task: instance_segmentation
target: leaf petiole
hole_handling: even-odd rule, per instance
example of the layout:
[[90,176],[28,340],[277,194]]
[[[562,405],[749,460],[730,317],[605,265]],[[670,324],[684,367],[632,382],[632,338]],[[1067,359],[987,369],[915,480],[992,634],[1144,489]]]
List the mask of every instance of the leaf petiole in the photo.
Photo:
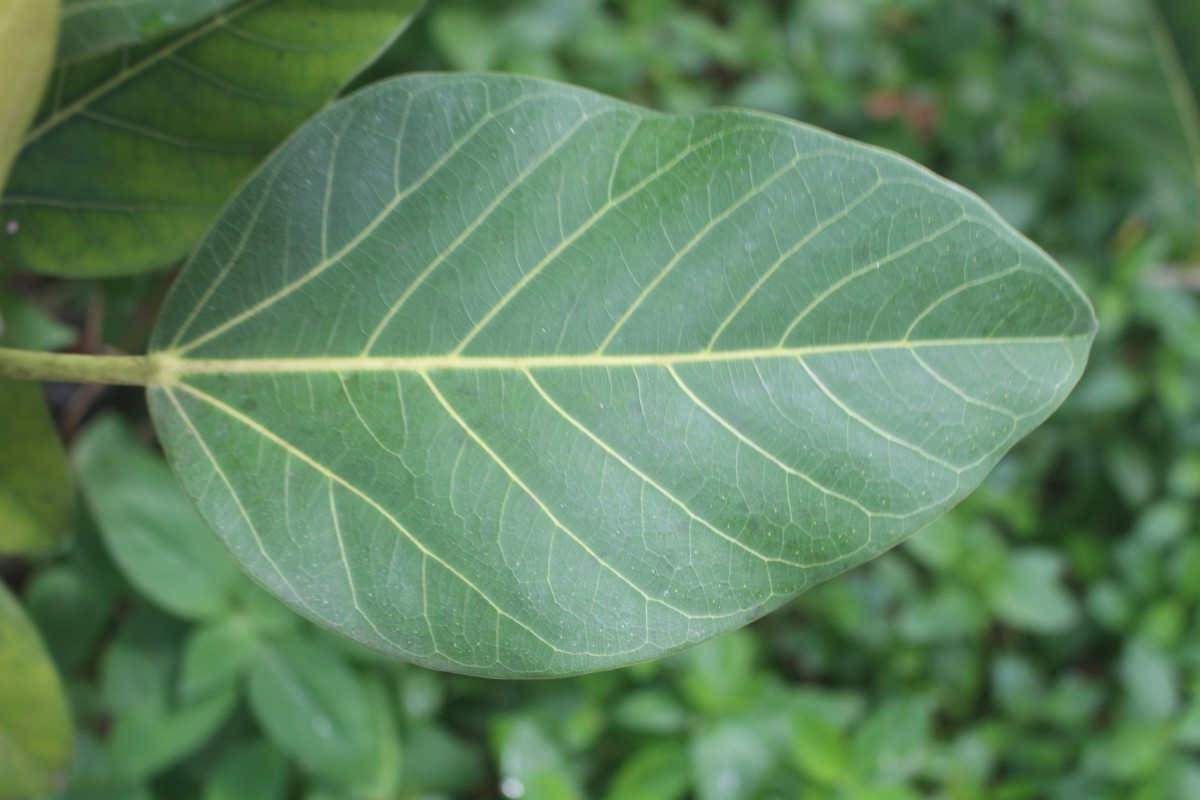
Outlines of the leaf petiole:
[[10,378],[39,381],[56,381],[76,383],[96,383],[120,385],[146,385],[153,382],[158,370],[157,362],[149,356],[104,356],[51,353],[0,348],[0,378]]

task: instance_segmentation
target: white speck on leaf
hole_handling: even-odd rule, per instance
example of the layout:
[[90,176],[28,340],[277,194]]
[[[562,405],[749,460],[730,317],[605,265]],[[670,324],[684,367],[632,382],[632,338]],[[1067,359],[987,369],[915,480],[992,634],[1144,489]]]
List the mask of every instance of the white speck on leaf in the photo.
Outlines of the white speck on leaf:
[[523,784],[520,780],[513,778],[505,778],[501,784],[500,789],[501,793],[507,798],[520,798],[524,796],[525,792],[525,788]]
[[11,236],[17,234],[20,229],[20,224],[18,220],[14,219],[9,219],[5,225],[5,233]]

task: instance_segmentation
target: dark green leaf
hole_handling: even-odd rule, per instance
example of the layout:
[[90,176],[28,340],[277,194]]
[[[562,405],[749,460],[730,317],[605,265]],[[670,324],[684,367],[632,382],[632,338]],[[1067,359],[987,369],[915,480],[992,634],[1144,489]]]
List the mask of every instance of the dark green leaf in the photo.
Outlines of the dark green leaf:
[[500,76],[418,76],[370,88],[324,113],[270,160],[223,216],[169,296],[151,346],[160,373],[149,397],[169,457],[204,516],[253,576],[306,616],[374,648],[436,668],[498,676],[553,676],[622,665],[675,651],[758,618],[800,591],[893,547],[969,493],[1007,449],[1061,403],[1081,372],[1096,323],[1086,300],[1064,273],[972,196],[905,160],[773,117],[729,110],[670,117],[557,84]]
[[174,38],[60,68],[54,77],[52,100],[27,135],[0,209],[6,228],[0,232],[1,253],[25,269],[71,276],[102,276],[140,272],[167,264],[187,254],[234,190],[271,149],[389,44],[408,23],[421,0],[250,0]]

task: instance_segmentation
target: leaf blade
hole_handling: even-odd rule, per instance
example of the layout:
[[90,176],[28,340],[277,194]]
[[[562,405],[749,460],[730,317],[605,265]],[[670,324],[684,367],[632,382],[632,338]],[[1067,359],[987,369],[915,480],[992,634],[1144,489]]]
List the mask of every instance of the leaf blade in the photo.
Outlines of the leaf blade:
[[382,84],[336,106],[270,161],[234,202],[169,297],[152,343],[164,380],[150,391],[152,411],[173,465],[205,515],[252,574],[307,616],[377,649],[438,668],[501,676],[555,675],[615,666],[677,650],[762,615],[798,592],[894,545],[967,494],[1006,450],[1053,410],[1079,378],[1095,326],[1090,306],[1065,274],[973,197],[901,159],[769,116],[726,111],[670,118],[557,84],[495,76],[419,76]]

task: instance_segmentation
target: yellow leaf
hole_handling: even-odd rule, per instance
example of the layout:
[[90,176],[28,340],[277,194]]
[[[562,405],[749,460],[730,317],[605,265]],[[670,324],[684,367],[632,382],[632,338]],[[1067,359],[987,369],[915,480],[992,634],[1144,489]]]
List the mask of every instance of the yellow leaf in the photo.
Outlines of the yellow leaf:
[[10,167],[21,147],[22,137],[35,114],[52,65],[57,42],[60,0],[0,0],[0,188],[4,184]]
[[5,676],[0,683],[0,798],[20,798],[62,787],[73,748],[70,714],[56,670],[36,630],[15,598],[0,583],[0,675]]

